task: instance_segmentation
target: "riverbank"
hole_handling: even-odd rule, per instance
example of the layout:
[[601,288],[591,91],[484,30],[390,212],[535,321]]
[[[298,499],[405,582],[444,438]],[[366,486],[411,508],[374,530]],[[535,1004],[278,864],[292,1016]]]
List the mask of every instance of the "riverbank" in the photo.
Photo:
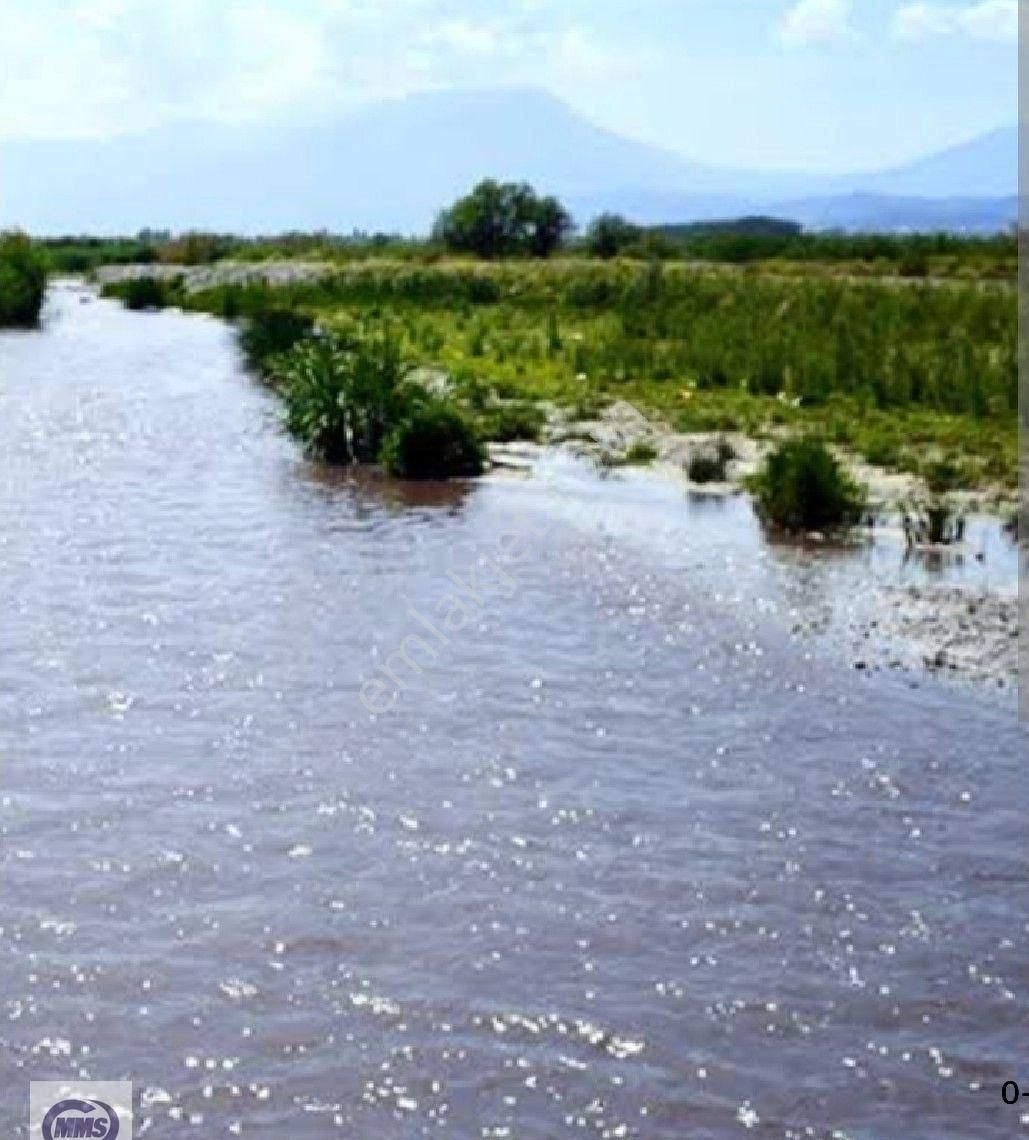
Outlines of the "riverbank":
[[[898,483],[888,476],[870,488],[871,502],[878,502],[876,526],[857,530],[845,544],[816,534],[791,543],[762,538],[739,543],[740,564],[768,562],[777,567],[785,598],[779,619],[791,636],[842,659],[859,675],[896,674],[916,684],[929,677],[1011,704],[1017,697],[1019,674],[1018,549],[1002,520],[974,495],[963,498],[968,514],[963,542],[946,546],[908,546],[897,510],[890,505]],[[708,449],[711,437],[660,439],[627,408],[613,408],[611,419],[582,427],[574,441],[562,442],[568,426],[556,423],[551,430],[554,442],[543,444],[516,443],[490,446],[495,477],[536,478],[550,469],[555,455],[566,454],[592,466],[609,487],[617,484],[665,486],[724,514],[727,535],[747,533],[739,518],[752,518],[749,498],[737,482],[691,485],[681,463],[683,449]],[[610,464],[597,457],[635,445],[641,437],[652,442],[663,458],[646,468]],[[759,465],[758,448],[745,453],[743,440],[730,440],[744,457],[735,463],[736,479]],[[580,438],[586,434],[599,436],[600,444]]]
[[[457,318],[478,337],[473,357],[456,364],[417,322],[439,316],[434,306],[393,300],[385,318],[408,333],[407,347],[435,362],[419,371],[427,387],[459,401],[486,424],[532,422],[525,409],[540,412],[540,426],[531,426],[525,438],[490,447],[491,460],[500,470],[530,470],[553,447],[591,461],[609,479],[632,467],[640,477],[667,481],[689,493],[718,498],[740,494],[778,441],[795,430],[821,423],[825,407],[804,408],[802,399],[776,397],[767,417],[736,431],[729,423],[712,430],[688,430],[707,397],[724,395],[686,387],[680,401],[692,410],[673,424],[651,406],[649,413],[615,393],[625,385],[590,386],[588,377],[579,385],[587,394],[574,401],[539,397],[535,366],[552,379],[558,374],[554,355],[534,349],[530,365],[512,361],[502,356],[503,378],[496,379],[498,347],[488,339],[508,329],[512,314],[455,301]],[[968,536],[946,548],[908,542],[901,536],[900,514],[941,496],[927,484],[920,468],[928,460],[975,458],[927,441],[908,455],[913,470],[893,470],[870,462],[851,444],[836,442],[833,449],[855,479],[868,490],[870,510],[896,556],[896,573],[878,575],[861,585],[865,612],[841,614],[828,630],[802,616],[796,628],[831,635],[856,670],[897,669],[913,675],[933,671],[981,688],[1013,691],[1017,676],[1017,612],[997,584],[953,586],[946,569],[957,561],[1006,560],[1000,527],[1018,506],[1012,488],[989,482],[947,489],[946,501],[953,514],[971,519]],[[348,308],[329,301],[317,290],[327,287],[329,298],[339,293],[328,264],[298,263],[227,264],[184,271],[169,267],[157,274],[160,279],[181,281],[183,303],[216,312],[227,297],[245,298],[255,287],[288,304],[301,306],[330,328],[368,313],[368,297]],[[938,578],[910,586],[901,580],[905,559],[941,566]],[[109,270],[102,276],[109,283],[153,275],[149,266]],[[946,426],[951,433],[962,423],[982,432],[984,425],[966,417]],[[857,545],[880,542],[875,530],[856,535]],[[555,334],[572,345],[581,344],[574,329]],[[833,550],[819,535],[806,544],[816,554],[820,546]],[[1016,574],[999,575],[1009,593],[1015,589]],[[723,455],[722,465],[696,462]],[[496,271],[486,268],[482,280],[493,281]],[[555,352],[560,359],[568,351],[564,342]],[[653,381],[648,390],[668,385]],[[984,547],[983,532],[993,532]]]
[[166,284],[168,302],[231,317],[262,301],[303,310],[328,329],[385,321],[411,360],[449,377],[453,394],[474,412],[520,405],[563,415],[573,432],[612,405],[626,403],[639,410],[661,438],[729,434],[740,437],[741,460],[785,431],[812,430],[833,444],[863,479],[898,497],[920,489],[916,481],[944,463],[950,470],[948,490],[971,492],[1004,508],[1017,486],[1017,304],[1008,285],[954,281],[923,283],[824,279],[816,273],[787,279],[758,265],[744,270],[655,263],[564,261],[487,263],[445,260],[426,264],[371,259],[348,265],[314,261],[231,262],[199,267],[114,267],[100,271],[99,282],[115,291],[127,280],[151,276]]

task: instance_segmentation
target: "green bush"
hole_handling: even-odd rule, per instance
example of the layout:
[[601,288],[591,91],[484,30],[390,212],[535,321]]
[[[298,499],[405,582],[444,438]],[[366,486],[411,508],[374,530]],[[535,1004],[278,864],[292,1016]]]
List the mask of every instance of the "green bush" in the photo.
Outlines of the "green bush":
[[438,401],[430,401],[413,407],[390,434],[384,445],[381,458],[388,472],[400,478],[416,480],[443,479],[455,476],[475,476],[483,471],[483,454],[481,446],[471,426],[454,407]]
[[648,466],[658,458],[658,451],[650,442],[640,440],[632,444],[627,450],[624,457],[624,464],[631,466]]
[[902,455],[900,443],[893,435],[877,432],[868,437],[861,446],[861,451],[865,461],[873,466],[887,468],[896,468],[900,466]]
[[[288,351],[313,332],[314,322],[310,316],[290,309],[270,306],[251,313],[245,320],[239,334],[239,343],[249,367],[260,372],[266,371],[272,358]],[[224,300],[231,303],[229,294]]]
[[720,438],[712,447],[708,447],[693,454],[687,466],[687,474],[690,481],[699,484],[725,482],[727,478],[728,466],[736,457],[736,453],[731,443],[724,438]]
[[376,462],[388,432],[418,403],[428,398],[423,390],[407,382],[408,369],[401,359],[397,342],[385,331],[374,335],[338,334],[309,337],[297,343],[293,349],[271,361],[271,378],[283,391],[288,429],[304,442],[310,452],[330,463]]
[[37,324],[45,296],[47,280],[46,262],[43,256],[28,237],[19,233],[0,234],[0,326],[32,327]]
[[930,494],[935,495],[943,495],[961,488],[966,482],[965,472],[960,464],[951,458],[932,460],[923,466],[922,474]]
[[848,527],[860,521],[865,505],[864,493],[845,472],[837,460],[821,441],[806,436],[783,442],[769,455],[763,469],[753,481],[759,513],[771,524],[789,532],[830,531]]
[[483,437],[494,442],[537,441],[546,422],[546,416],[543,410],[531,404],[521,403],[487,410],[478,417],[480,433]]
[[105,295],[113,295],[122,301],[126,308],[135,311],[145,311],[162,309],[170,304],[172,289],[170,283],[151,277],[141,277],[127,280],[105,290]]

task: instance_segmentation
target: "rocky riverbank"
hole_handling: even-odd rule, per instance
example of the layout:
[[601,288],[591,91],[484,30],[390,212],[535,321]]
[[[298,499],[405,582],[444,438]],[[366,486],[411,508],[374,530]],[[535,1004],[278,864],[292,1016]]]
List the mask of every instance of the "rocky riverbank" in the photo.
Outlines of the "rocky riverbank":
[[[917,477],[876,469],[842,454],[852,474],[866,486],[879,523],[860,540],[889,551],[876,572],[849,583],[842,578],[832,604],[813,604],[804,586],[804,569],[839,556],[839,548],[816,536],[792,548],[795,556],[795,601],[788,619],[794,637],[830,640],[858,672],[896,671],[914,678],[931,673],[950,682],[1006,694],[1017,692],[1019,612],[1012,540],[1004,536],[998,508],[1013,509],[1011,497],[967,493],[954,497],[963,512],[977,519],[965,542],[944,548],[918,547],[906,552],[897,505],[926,492]],[[591,461],[616,478],[635,448],[645,445],[657,458],[631,476],[674,480],[691,493],[724,496],[741,495],[746,477],[758,470],[773,441],[752,439],[741,434],[677,433],[651,421],[630,404],[618,400],[593,420],[574,420],[552,407],[543,444],[496,445],[489,450],[498,469],[529,473],[548,448],[557,447]],[[694,456],[710,454],[723,441],[734,452],[721,482],[694,483],[688,475]],[[995,572],[987,586],[974,576],[963,582],[954,581],[953,568],[973,564]],[[925,579],[913,584],[902,579],[912,559],[927,569]]]
[[309,283],[331,275],[337,268],[330,263],[313,261],[238,262],[222,261],[214,264],[197,266],[155,265],[102,266],[93,276],[100,287],[127,281],[148,278],[164,281],[180,281],[185,292],[191,294],[222,287],[261,284],[278,287]]

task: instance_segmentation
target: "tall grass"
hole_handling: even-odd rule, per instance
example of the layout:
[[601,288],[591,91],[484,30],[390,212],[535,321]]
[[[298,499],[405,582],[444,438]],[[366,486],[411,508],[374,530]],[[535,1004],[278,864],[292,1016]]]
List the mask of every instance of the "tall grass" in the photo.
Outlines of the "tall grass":
[[850,446],[874,462],[918,473],[935,454],[959,454],[969,485],[1015,482],[1018,390],[1016,293],[1004,284],[864,281],[815,275],[792,278],[762,269],[701,269],[678,262],[574,259],[485,263],[449,259],[430,264],[408,259],[384,258],[344,263],[328,277],[272,289],[262,285],[222,288],[184,298],[184,305],[233,317],[272,307],[315,316],[326,327],[387,316],[408,357],[445,370],[472,410],[546,400],[574,409],[594,408],[623,397],[685,431],[766,433],[780,426],[812,427],[835,444]]

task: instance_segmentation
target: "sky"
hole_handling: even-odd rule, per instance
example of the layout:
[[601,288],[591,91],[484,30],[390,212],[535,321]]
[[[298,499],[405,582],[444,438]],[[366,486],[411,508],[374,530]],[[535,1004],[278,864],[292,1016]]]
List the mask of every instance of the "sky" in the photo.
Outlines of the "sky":
[[601,125],[714,165],[844,172],[889,166],[1016,120],[1018,0],[30,0],[0,0],[0,138],[108,137],[175,120],[241,121],[295,115],[441,88],[534,85],[552,92]]

